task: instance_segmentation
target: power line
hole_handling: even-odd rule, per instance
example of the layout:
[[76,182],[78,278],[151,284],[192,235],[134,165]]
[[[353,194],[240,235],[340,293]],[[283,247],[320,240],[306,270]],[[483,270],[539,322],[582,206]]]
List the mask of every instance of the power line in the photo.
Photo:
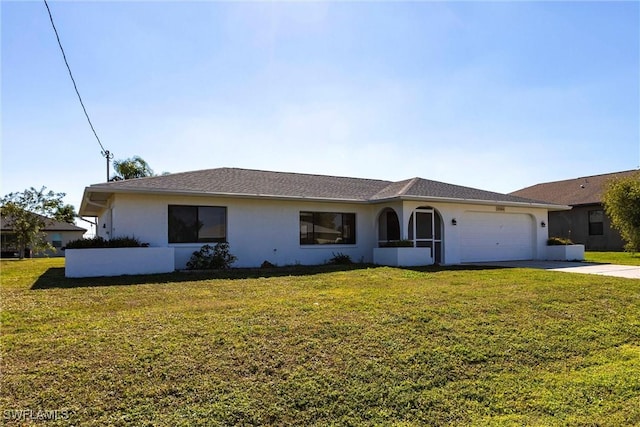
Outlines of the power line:
[[100,146],[102,155],[107,158],[107,176],[108,174],[108,170],[109,160],[113,158],[113,154],[106,150],[100,140],[87,112],[87,111],[80,94],[73,76],[62,45],[59,36],[58,32],[54,23],[50,9],[47,0],[43,0],[45,5],[47,9],[50,20],[52,26],[59,46],[62,53],[63,58],[76,93],[85,115],[88,122],[94,135]]

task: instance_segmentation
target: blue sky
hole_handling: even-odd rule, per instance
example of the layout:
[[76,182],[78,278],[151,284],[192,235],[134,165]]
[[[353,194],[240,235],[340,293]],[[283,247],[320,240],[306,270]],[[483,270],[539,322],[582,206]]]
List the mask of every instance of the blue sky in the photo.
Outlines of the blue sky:
[[[158,172],[177,172],[226,166],[397,180],[415,176],[506,193],[540,182],[639,168],[640,156],[640,2],[331,2],[327,3],[131,2],[50,2],[51,10],[85,105],[104,146],[121,159],[140,154]],[[2,194],[40,186],[67,193],[66,201],[79,207],[84,186],[105,181],[105,162],[75,95],[43,3],[1,1]]]

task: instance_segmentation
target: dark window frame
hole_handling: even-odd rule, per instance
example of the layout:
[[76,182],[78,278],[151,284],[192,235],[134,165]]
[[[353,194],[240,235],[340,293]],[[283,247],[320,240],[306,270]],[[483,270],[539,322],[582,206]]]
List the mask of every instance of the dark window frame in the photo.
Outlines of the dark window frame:
[[[336,245],[354,245],[357,243],[356,222],[356,214],[351,212],[336,212],[314,211],[299,211],[299,242],[301,246]],[[321,227],[319,218],[324,215],[341,215],[340,234],[340,242],[320,242],[319,236],[322,232],[315,227]],[[303,222],[310,222],[302,220],[304,215],[308,219],[311,215],[311,230],[306,230],[306,237],[303,237]],[[345,225],[349,225],[348,233]],[[338,231],[337,228],[332,231]]]
[[[168,221],[167,225],[168,243],[173,244],[179,244],[183,243],[187,244],[198,243],[226,243],[228,235],[228,214],[226,206],[181,205],[168,205]],[[215,238],[200,236],[200,231],[203,226],[200,220],[200,209],[209,209],[222,210],[224,215],[223,226],[224,236]],[[181,220],[171,211],[182,210],[183,214],[191,210],[194,216],[191,222],[181,225],[185,228],[181,232],[176,230],[177,222]]]
[[[601,209],[594,210],[588,210],[588,232],[589,236],[600,236],[604,235],[604,211]],[[592,221],[592,214],[599,212],[602,218],[602,221]]]

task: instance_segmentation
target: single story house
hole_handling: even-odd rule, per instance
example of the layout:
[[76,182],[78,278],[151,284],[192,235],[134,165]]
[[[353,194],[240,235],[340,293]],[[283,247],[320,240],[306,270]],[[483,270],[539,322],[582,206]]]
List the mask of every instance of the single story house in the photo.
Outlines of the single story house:
[[602,204],[602,195],[608,182],[615,178],[631,176],[640,176],[640,170],[625,171],[596,175],[565,180],[538,184],[510,193],[511,195],[545,201],[549,203],[568,205],[573,209],[566,211],[549,211],[549,235],[555,237],[570,238],[573,242],[584,245],[586,250],[605,251],[623,251],[624,243],[618,231],[612,228],[611,224]]
[[[97,217],[97,232],[102,238],[133,236],[153,247],[173,247],[176,269],[184,268],[192,253],[207,243],[229,242],[231,253],[237,256],[236,267],[256,267],[267,261],[276,265],[323,264],[337,254],[349,255],[353,261],[397,265],[457,264],[467,262],[512,260],[545,259],[548,212],[569,208],[566,206],[418,178],[395,182],[380,180],[228,168],[218,168],[91,185],[85,189],[79,215]],[[399,246],[398,242],[413,254],[408,258],[389,258],[389,246]]]
[[[43,217],[46,225],[43,231],[45,234],[45,239],[56,251],[52,251],[48,250],[42,253],[31,254],[31,249],[27,248],[25,256],[27,257],[36,256],[64,256],[62,249],[69,241],[81,239],[87,230],[70,223],[65,222]],[[1,216],[0,221],[0,236],[1,258],[15,258],[19,257],[19,251],[16,244],[15,235],[6,218]]]

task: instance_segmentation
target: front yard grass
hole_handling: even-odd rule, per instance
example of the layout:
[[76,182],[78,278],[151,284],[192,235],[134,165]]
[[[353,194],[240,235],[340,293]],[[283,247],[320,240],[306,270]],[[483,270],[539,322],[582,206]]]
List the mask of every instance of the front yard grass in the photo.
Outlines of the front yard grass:
[[0,410],[5,424],[29,425],[30,419],[16,420],[14,410],[59,411],[69,419],[49,420],[46,425],[118,426],[271,425],[448,425],[495,426],[640,425],[640,280],[521,269],[445,269],[353,268],[342,272],[334,268],[279,270],[221,275],[185,274],[74,280],[64,279],[61,258],[1,262],[2,342]]
[[614,264],[625,265],[640,265],[640,253],[624,252],[603,252],[585,251],[585,261],[590,262]]

